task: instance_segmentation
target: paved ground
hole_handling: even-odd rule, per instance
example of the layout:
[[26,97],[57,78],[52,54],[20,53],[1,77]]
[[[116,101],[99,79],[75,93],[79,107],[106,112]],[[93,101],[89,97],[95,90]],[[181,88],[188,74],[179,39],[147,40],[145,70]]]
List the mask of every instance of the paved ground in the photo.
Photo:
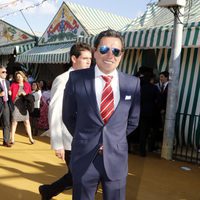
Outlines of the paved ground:
[[[38,187],[40,184],[52,182],[65,173],[65,166],[63,162],[58,159],[50,148],[48,137],[35,137],[36,143],[30,146],[27,136],[22,133],[16,135],[16,140],[15,145],[11,148],[0,146],[0,200],[39,200],[40,196],[38,193]],[[151,154],[144,158],[134,155],[129,154],[129,169],[127,189],[127,200],[200,200],[200,167],[196,165],[175,161],[167,161],[159,158],[159,154]],[[54,198],[54,200],[71,200],[71,190],[63,193]],[[102,199],[101,193],[101,189],[98,190],[97,200]],[[188,167],[192,170],[186,171],[181,169],[182,165]],[[0,138],[2,138],[2,134],[0,130]],[[2,139],[0,139],[0,143],[2,143]]]

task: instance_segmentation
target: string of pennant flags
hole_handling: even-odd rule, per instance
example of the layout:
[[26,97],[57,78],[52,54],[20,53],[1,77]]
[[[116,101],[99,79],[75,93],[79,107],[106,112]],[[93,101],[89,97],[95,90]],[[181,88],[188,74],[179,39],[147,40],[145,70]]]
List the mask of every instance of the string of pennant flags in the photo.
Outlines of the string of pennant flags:
[[14,7],[18,2],[22,2],[22,0],[12,0],[12,1],[5,3],[0,3],[0,9],[6,8],[13,5]]
[[[31,9],[37,7],[41,6],[44,3],[48,1],[49,0],[42,0],[42,1],[26,7],[21,9],[16,10],[12,12],[4,14],[5,15],[0,16],[0,20],[1,19],[5,18],[11,15],[18,14],[16,13]],[[19,3],[23,3],[23,0],[15,0],[11,1],[7,3],[0,3],[0,10],[11,6],[15,6]],[[50,0],[52,1],[57,3],[57,0]]]

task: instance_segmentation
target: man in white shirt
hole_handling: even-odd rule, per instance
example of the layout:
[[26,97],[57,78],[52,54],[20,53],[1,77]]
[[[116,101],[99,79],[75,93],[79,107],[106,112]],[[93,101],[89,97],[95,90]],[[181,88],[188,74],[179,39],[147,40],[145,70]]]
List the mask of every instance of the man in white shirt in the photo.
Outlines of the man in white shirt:
[[[54,81],[52,85],[51,92],[51,98],[49,106],[49,112],[48,116],[49,120],[49,125],[51,140],[51,145],[54,150],[57,157],[65,161],[68,167],[70,161],[71,147],[72,137],[63,123],[62,118],[62,113],[63,95],[65,87],[69,77],[69,73],[74,70],[78,70],[88,68],[90,67],[92,59],[92,50],[90,46],[86,44],[82,43],[77,43],[71,47],[70,53],[71,65],[72,67],[66,72],[58,76]],[[48,200],[62,192],[63,190],[72,188],[72,178],[71,173],[68,168],[68,173],[55,182],[50,185],[42,185],[39,187],[39,191],[42,197],[42,200]]]

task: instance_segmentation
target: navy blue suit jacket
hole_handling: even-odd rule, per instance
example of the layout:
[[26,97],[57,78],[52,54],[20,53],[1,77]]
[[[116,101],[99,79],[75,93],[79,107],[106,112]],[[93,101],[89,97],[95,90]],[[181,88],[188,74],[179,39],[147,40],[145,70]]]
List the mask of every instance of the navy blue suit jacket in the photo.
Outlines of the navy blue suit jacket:
[[128,170],[128,148],[126,136],[132,132],[138,125],[140,109],[140,80],[137,78],[118,71],[119,78],[120,100],[114,112],[106,125],[104,123],[101,118],[97,103],[95,89],[95,79],[94,68],[92,68],[81,70],[71,72],[69,79],[64,92],[63,107],[63,122],[73,136],[71,161],[70,166],[73,176],[82,176],[85,172],[95,157],[99,147],[99,145],[103,143],[104,153],[103,157],[106,173],[110,180],[117,180],[127,176]]
[[[11,97],[8,93],[8,105],[11,113],[12,111],[13,113],[14,108],[13,101],[12,103]],[[3,103],[4,105],[3,97],[0,97],[0,114],[2,113]],[[5,80],[6,82],[7,91],[9,91],[10,87],[10,84],[8,80]],[[3,88],[0,82],[0,92],[4,91],[3,90]]]

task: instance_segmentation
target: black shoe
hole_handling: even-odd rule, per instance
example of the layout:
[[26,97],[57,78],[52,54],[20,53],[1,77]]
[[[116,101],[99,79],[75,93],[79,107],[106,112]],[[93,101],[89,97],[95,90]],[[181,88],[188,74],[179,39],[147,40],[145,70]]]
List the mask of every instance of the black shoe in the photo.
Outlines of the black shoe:
[[72,185],[68,185],[70,186],[67,186],[66,185],[65,190],[68,190],[72,189]]
[[4,141],[3,142],[3,146],[8,147],[12,147],[12,145],[11,144]]
[[53,197],[50,195],[50,186],[48,185],[43,185],[39,186],[39,192],[41,196],[41,200],[49,200]]

